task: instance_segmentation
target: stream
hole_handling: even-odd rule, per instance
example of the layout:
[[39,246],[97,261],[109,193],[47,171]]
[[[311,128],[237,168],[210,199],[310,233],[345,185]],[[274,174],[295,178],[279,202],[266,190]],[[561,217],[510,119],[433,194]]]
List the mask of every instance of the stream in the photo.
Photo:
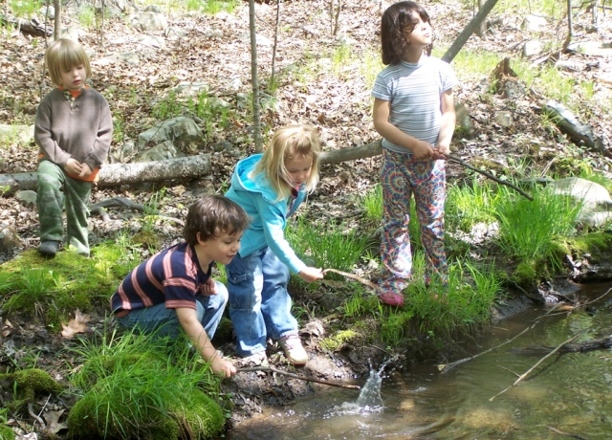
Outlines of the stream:
[[[612,333],[612,292],[596,303],[593,310],[557,314],[540,319],[534,327],[506,345],[455,367],[442,375],[436,365],[414,365],[407,373],[386,372],[382,366],[372,371],[361,392],[334,388],[282,408],[266,408],[263,413],[234,427],[227,437],[232,440],[263,439],[277,440],[320,439],[338,440],[395,439],[611,439],[612,433],[612,351],[608,349],[579,353],[553,354],[513,386],[517,379],[533,367],[546,353],[530,355],[517,354],[515,349],[538,346],[556,347],[573,336],[580,335],[576,342],[609,337]],[[525,312],[501,322],[473,343],[470,349],[471,356],[502,344],[532,325],[546,311],[538,309]],[[581,286],[576,293],[583,301],[597,298],[610,288],[612,284]]]

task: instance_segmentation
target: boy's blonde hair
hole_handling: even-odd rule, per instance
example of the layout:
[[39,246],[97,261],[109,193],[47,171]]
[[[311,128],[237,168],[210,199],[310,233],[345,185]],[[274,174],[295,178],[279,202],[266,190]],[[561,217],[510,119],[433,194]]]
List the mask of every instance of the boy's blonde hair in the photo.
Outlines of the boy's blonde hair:
[[290,196],[292,188],[288,182],[288,173],[284,161],[306,156],[312,158],[312,167],[310,175],[304,185],[306,192],[313,192],[319,180],[319,157],[321,149],[319,136],[314,127],[301,125],[292,125],[278,128],[273,136],[269,146],[264,152],[262,158],[254,170],[253,176],[263,172],[270,181],[273,188],[278,195],[278,200]]
[[61,73],[67,71],[76,66],[83,65],[86,72],[87,78],[91,77],[91,69],[89,59],[84,49],[79,43],[69,39],[62,38],[53,42],[47,49],[45,53],[45,62],[52,81],[57,86],[62,86]]

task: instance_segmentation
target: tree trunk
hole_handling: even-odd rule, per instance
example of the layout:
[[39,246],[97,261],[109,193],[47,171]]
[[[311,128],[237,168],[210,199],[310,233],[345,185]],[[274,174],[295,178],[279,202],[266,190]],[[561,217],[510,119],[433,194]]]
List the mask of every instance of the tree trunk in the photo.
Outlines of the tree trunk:
[[482,23],[498,1],[499,0],[487,0],[486,2],[455,40],[442,58],[446,62],[450,63],[459,52],[472,34]]
[[[142,182],[157,182],[194,179],[210,172],[210,153],[201,155],[185,157],[155,162],[147,162],[124,164],[112,164],[104,165],[100,171],[98,185],[100,187],[110,187],[125,184],[132,184]],[[37,190],[37,179],[36,172],[31,173],[20,173],[0,175],[0,193],[4,196],[12,195],[16,190]]]
[[62,5],[61,0],[53,0],[55,12],[54,25],[54,40],[60,39],[62,35],[61,25]]
[[260,109],[259,102],[259,83],[257,69],[257,48],[255,22],[255,9],[254,0],[249,0],[249,23],[251,52],[251,64],[252,86],[253,96],[252,100],[253,110],[253,135],[255,150],[257,152],[261,152],[263,148],[262,144],[261,133]]

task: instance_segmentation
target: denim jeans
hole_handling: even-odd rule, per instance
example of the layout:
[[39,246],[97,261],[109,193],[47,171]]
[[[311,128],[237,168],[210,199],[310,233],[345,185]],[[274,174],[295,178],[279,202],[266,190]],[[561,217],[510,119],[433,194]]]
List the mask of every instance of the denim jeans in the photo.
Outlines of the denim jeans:
[[229,295],[230,315],[237,338],[237,355],[244,357],[265,351],[267,338],[278,339],[291,333],[297,333],[298,326],[297,321],[291,314],[292,301],[287,289],[290,274],[287,266],[279,260],[270,248],[266,247],[245,257],[236,255],[226,267]]
[[[181,333],[182,329],[175,310],[166,308],[164,303],[132,311],[127,315],[117,320],[123,326],[129,328],[136,328],[140,331],[148,333],[154,333],[158,337],[164,337],[177,338]],[[220,282],[215,281],[217,294],[209,296],[199,294],[196,297],[196,311],[198,320],[201,322],[209,338],[212,339],[224,312],[228,299],[228,292],[226,286]]]

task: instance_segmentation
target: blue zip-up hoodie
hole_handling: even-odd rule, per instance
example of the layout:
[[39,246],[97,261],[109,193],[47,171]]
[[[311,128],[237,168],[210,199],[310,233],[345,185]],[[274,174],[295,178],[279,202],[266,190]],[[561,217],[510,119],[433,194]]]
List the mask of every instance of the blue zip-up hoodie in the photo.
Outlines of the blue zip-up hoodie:
[[254,252],[268,246],[281,261],[288,266],[292,272],[299,273],[307,266],[296,254],[283,235],[287,222],[287,218],[293,214],[305,198],[306,193],[301,187],[298,191],[297,196],[289,208],[292,197],[277,200],[278,196],[263,172],[254,176],[250,175],[263,155],[257,154],[240,160],[237,164],[231,179],[231,186],[225,196],[241,206],[249,216],[251,221],[241,240],[240,256],[244,258]]

